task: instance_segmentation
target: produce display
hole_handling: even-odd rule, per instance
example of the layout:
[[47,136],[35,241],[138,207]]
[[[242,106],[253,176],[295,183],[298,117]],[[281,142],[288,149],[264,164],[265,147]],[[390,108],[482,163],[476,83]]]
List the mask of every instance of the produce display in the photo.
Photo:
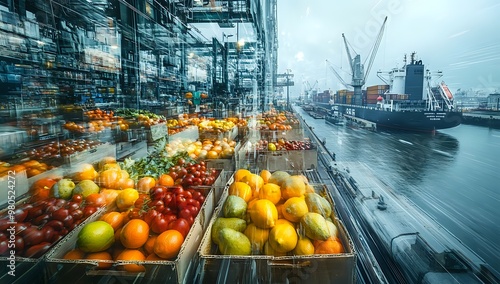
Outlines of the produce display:
[[6,176],[9,171],[20,172],[25,170],[28,178],[35,176],[46,171],[50,170],[55,167],[44,162],[40,162],[36,160],[29,160],[24,162],[15,164],[11,164],[6,162],[0,162],[0,177]]
[[[213,170],[208,177],[203,174],[207,171],[203,162],[199,164],[185,164],[181,161],[166,174],[162,174],[158,180],[147,178],[141,178],[136,187],[141,189],[141,193],[132,187],[120,190],[110,208],[117,208],[114,210],[108,211],[97,220],[86,224],[79,233],[77,240],[73,249],[65,253],[64,259],[89,259],[101,261],[98,267],[100,269],[111,269],[114,261],[151,261],[175,259],[205,201],[209,188],[195,187],[202,181],[206,184],[213,184],[217,173]],[[142,264],[126,264],[116,266],[117,269],[132,272],[141,272],[146,270]],[[182,178],[182,185],[175,183]],[[144,188],[144,182],[148,183]]]
[[150,126],[165,122],[167,121],[165,117],[146,110],[138,109],[123,108],[115,110],[114,114],[122,117],[126,120],[128,120],[128,123],[132,129],[132,127],[141,127],[150,128]]
[[199,160],[210,159],[227,159],[231,158],[234,154],[236,145],[236,142],[231,140],[231,141],[226,138],[220,140],[216,139],[204,139],[202,143],[202,141],[193,141],[189,139],[176,140],[166,145],[165,150],[168,154],[168,156],[173,156],[183,152],[187,152],[189,156],[193,159]]
[[257,116],[258,126],[260,130],[290,130],[299,126],[299,122],[297,118],[293,114],[289,112],[279,112],[274,109]]
[[272,142],[265,140],[259,140],[255,145],[256,150],[261,151],[275,151],[288,150],[286,151],[295,150],[309,150],[314,148],[310,141],[301,141],[291,140],[289,141],[283,138],[276,141]]
[[102,142],[96,140],[76,139],[69,139],[61,141],[53,141],[45,145],[28,151],[23,154],[31,159],[38,160],[53,159],[57,159],[61,157],[66,157],[76,153],[91,149],[97,146],[102,144]]
[[220,253],[226,255],[267,255],[276,256],[326,254],[336,254],[344,252],[343,244],[338,236],[338,231],[333,219],[333,207],[327,199],[315,192],[304,175],[291,175],[283,171],[276,171],[272,173],[264,169],[258,174],[254,174],[247,170],[241,169],[234,174],[234,182],[229,186],[228,195],[222,206],[221,215],[217,217],[212,225],[210,233],[212,242],[217,245]]
[[[83,194],[73,194],[71,190],[75,187],[75,183],[62,180],[42,179],[35,183],[31,188],[32,198],[20,204],[17,205],[13,216],[9,215],[5,211],[0,218],[0,256],[6,256],[10,254],[9,243],[12,239],[11,232],[15,232],[14,242],[15,246],[16,256],[22,257],[35,258],[41,257],[49,248],[91,215],[96,212],[100,204],[93,203],[91,199],[84,199]],[[13,226],[11,222],[16,222]]]

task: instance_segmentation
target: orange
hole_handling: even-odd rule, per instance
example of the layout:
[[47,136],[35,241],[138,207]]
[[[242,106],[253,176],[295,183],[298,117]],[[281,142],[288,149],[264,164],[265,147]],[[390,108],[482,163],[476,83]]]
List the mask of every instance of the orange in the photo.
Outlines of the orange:
[[308,212],[308,208],[304,198],[298,197],[292,197],[287,200],[284,204],[283,208],[282,209],[282,213],[284,218],[292,222],[299,222],[302,217],[303,216]]
[[305,185],[303,178],[300,176],[294,175],[296,176],[292,176],[285,178],[282,184],[281,189],[282,197],[286,200],[292,197],[300,197],[305,195],[306,186]]
[[121,173],[120,170],[112,169],[107,169],[109,170],[102,171],[99,176],[98,181],[98,185],[99,183],[100,187],[112,189],[118,189],[121,177]]
[[86,204],[86,205],[100,207],[100,206],[104,206],[106,204],[106,200],[104,196],[103,196],[99,193],[92,193],[85,198]]
[[248,212],[253,223],[259,228],[266,229],[274,227],[276,222],[278,218],[278,213],[276,208],[274,204],[270,201],[266,199],[261,199],[256,201],[248,210]]
[[218,159],[219,157],[219,153],[215,151],[211,150],[209,151],[208,151],[206,156],[208,160],[209,159]]
[[118,208],[120,211],[124,211],[133,206],[135,202],[139,197],[139,192],[136,190],[132,188],[126,188],[119,193],[116,198],[116,204]]
[[137,249],[144,245],[149,237],[149,225],[144,221],[140,219],[132,219],[124,225],[121,231],[120,236],[120,240],[123,246],[130,249]]
[[138,180],[136,187],[139,192],[144,193],[149,193],[149,190],[156,185],[156,180],[152,177],[142,177],[142,178]]
[[158,180],[158,184],[164,186],[171,187],[169,186],[174,186],[174,180],[170,175],[166,174],[162,174],[159,178]]
[[[131,261],[142,261],[146,260],[144,255],[141,251],[134,249],[125,249],[117,256],[116,260]],[[145,271],[145,267],[143,265],[135,264],[125,264],[121,266],[120,267],[120,268],[129,272],[141,272]]]
[[248,170],[244,169],[240,169],[236,171],[234,175],[234,181],[237,182],[241,181],[241,178],[242,180],[244,176],[251,174],[252,173]]
[[[115,240],[115,243],[120,243],[120,241],[121,231],[123,227],[120,227],[122,228],[117,228],[119,229],[115,230],[114,236]],[[127,214],[128,216],[128,211]]]
[[281,197],[281,190],[279,186],[275,184],[269,183],[263,185],[258,194],[258,198],[270,200],[273,204],[277,204],[280,201]]
[[184,241],[184,237],[179,231],[175,230],[167,230],[159,235],[156,240],[154,246],[154,253],[158,256],[162,258],[169,259],[176,257],[179,252]]
[[113,259],[110,253],[105,251],[100,251],[102,252],[89,253],[86,257],[86,259],[97,260],[106,260],[104,261],[99,261],[98,264],[97,269],[107,269],[111,268],[113,264],[112,261]]
[[243,182],[235,182],[230,185],[229,190],[229,195],[235,195],[240,197],[246,201],[248,203],[251,199],[253,194],[252,193],[251,187],[247,184]]
[[253,195],[258,195],[258,194],[260,190],[264,184],[264,180],[259,175],[253,174],[248,174],[242,178],[241,181],[242,182],[246,183],[250,186],[252,191],[255,194]]
[[119,187],[120,189],[131,188],[135,188],[135,181],[133,179],[129,178],[122,178],[119,182]]
[[285,253],[291,251],[295,248],[297,244],[298,238],[297,232],[295,230],[294,226],[286,223],[278,224],[272,228],[269,234],[269,238],[268,242],[274,250],[281,253]]
[[121,171],[121,167],[116,162],[114,163],[106,163],[103,165],[101,170],[103,171],[111,169],[113,169]]
[[85,255],[85,252],[77,248],[72,250],[71,250],[64,255],[63,258],[64,259],[69,259],[73,260],[78,259],[84,259]]
[[82,164],[81,164],[77,167],[77,171],[74,176],[74,179],[79,181],[80,180],[92,180],[98,177],[98,173],[93,166],[93,165],[86,163]]
[[316,242],[315,250],[315,254],[336,254],[343,253],[344,249],[342,243],[337,239],[333,239],[331,238],[325,241],[320,241]]
[[148,240],[146,242],[143,247],[145,251],[148,255],[153,253],[154,251],[153,249],[155,241],[156,241],[157,237],[157,235],[152,235],[154,236],[149,236]]
[[146,260],[155,261],[162,261],[166,260],[158,256],[154,253],[149,254],[146,258]]
[[104,198],[107,205],[113,204],[115,202],[116,198],[121,191],[120,190],[112,189],[102,189],[100,193]]
[[260,172],[260,176],[261,176],[264,182],[264,183],[268,183],[269,179],[271,176],[271,172],[267,170],[266,171],[265,169]]
[[108,223],[113,227],[114,231],[115,231],[123,225],[123,221],[124,219],[123,215],[119,212],[112,211],[114,212],[109,212],[101,216],[100,220],[104,221]]

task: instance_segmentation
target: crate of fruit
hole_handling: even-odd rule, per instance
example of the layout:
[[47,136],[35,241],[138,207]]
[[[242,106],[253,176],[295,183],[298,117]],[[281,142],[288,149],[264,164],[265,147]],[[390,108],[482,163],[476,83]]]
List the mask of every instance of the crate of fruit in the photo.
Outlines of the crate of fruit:
[[99,161],[106,157],[111,157],[116,158],[116,148],[115,144],[103,143],[104,144],[99,144],[92,147],[92,148],[88,149],[68,155],[64,157],[65,163],[71,166],[76,164],[83,163],[92,163],[96,161]]
[[[15,283],[44,282],[43,258],[46,252],[70,232],[78,227],[99,210],[97,207],[85,204],[77,200],[58,198],[38,198],[42,191],[46,191],[46,187],[51,187],[59,182],[51,179],[41,179],[32,186],[30,193],[14,204],[9,202],[6,208],[0,212],[0,232],[9,238],[10,245],[1,249],[0,258],[0,283]],[[58,185],[59,189],[63,185]],[[40,189],[40,194],[36,193]]]
[[260,174],[268,180],[260,189],[258,195],[260,199],[247,203],[251,198],[253,190],[252,183],[241,184],[238,180],[252,180],[244,170],[238,170],[235,174],[233,183],[227,187],[218,206],[215,211],[198,250],[199,259],[197,263],[199,274],[195,279],[196,283],[212,283],[223,276],[227,283],[255,282],[276,283],[289,283],[295,281],[306,280],[312,283],[354,283],[356,255],[352,241],[342,222],[335,217],[334,204],[325,186],[308,184],[302,175],[291,175],[282,171]]
[[134,201],[132,209],[114,208],[93,217],[90,222],[71,233],[46,254],[46,267],[50,282],[66,282],[91,283],[114,280],[118,282],[149,283],[157,282],[170,283],[191,283],[195,271],[192,262],[215,206],[217,192],[223,192],[214,185],[205,187],[157,186],[151,189],[149,194],[140,196],[141,202]]

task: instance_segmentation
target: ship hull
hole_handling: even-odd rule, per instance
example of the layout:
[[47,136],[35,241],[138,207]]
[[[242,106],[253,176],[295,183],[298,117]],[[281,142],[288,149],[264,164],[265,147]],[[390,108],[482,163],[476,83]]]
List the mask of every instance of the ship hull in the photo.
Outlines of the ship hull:
[[350,116],[366,120],[377,124],[377,128],[384,128],[411,131],[418,131],[427,132],[455,127],[461,124],[462,120],[462,112],[446,111],[428,111],[424,110],[408,111],[388,111],[372,108],[362,107],[353,105],[335,104],[332,106],[341,114],[348,117]]

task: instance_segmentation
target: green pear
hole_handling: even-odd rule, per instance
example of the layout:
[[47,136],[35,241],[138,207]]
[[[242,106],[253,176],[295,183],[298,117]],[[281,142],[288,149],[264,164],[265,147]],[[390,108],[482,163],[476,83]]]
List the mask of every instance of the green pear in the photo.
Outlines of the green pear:
[[69,199],[72,197],[73,191],[76,185],[75,184],[71,179],[60,179],[51,189],[51,196],[57,198]]

